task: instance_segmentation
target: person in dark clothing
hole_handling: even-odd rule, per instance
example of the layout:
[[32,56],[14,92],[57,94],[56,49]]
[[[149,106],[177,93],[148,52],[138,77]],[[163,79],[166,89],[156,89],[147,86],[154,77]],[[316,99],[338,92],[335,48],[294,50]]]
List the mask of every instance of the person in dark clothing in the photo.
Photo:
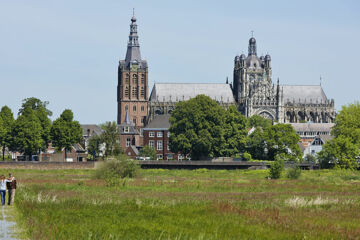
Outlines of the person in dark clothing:
[[10,173],[9,172],[9,176],[8,180],[10,180],[7,182],[8,196],[8,205],[12,204],[14,203],[15,193],[17,185],[17,183],[15,177]]

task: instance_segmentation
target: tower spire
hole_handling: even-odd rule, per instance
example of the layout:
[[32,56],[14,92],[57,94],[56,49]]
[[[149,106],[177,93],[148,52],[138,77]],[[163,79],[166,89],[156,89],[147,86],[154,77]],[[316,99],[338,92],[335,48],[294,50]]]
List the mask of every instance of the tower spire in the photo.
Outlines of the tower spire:
[[137,20],[134,13],[134,7],[133,10],[133,15],[131,19],[130,30],[129,39],[127,48],[126,59],[125,57],[126,64],[128,64],[135,61],[140,62],[141,60],[140,47],[138,39],[137,28],[136,20],[137,22]]
[[253,36],[253,31],[251,31],[252,35],[252,36],[249,40],[248,55],[251,56],[249,55],[253,55],[257,56],[256,41],[256,40]]

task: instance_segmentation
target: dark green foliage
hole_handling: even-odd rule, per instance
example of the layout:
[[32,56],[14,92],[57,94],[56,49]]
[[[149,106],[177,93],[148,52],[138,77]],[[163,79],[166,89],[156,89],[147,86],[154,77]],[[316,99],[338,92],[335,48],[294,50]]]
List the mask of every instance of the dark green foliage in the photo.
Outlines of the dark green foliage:
[[271,163],[271,165],[269,171],[269,177],[272,179],[278,179],[280,178],[282,173],[284,169],[284,154],[280,155],[277,155],[275,161]]
[[103,143],[101,136],[95,135],[89,139],[89,140],[87,148],[88,149],[88,153],[92,155],[93,160],[95,160],[99,157],[100,151],[100,147]]
[[215,101],[204,95],[198,95],[198,96],[187,101],[179,102],[177,105],[170,118],[171,127],[169,129],[171,133],[170,138],[170,148],[172,152],[180,152],[185,155],[191,154],[192,159],[196,160],[199,159],[205,159],[209,157],[219,156],[225,142],[223,125],[223,121],[225,114],[225,110],[221,107]]
[[272,126],[272,121],[270,119],[266,119],[258,115],[254,115],[249,118],[248,119],[248,124],[249,128],[255,127],[255,128],[259,127],[263,129],[265,129]]
[[118,127],[116,123],[117,122],[107,122],[99,126],[102,128],[103,132],[101,135],[102,142],[105,143],[105,156],[112,156],[117,155],[123,153],[123,149],[121,149],[119,136],[120,136]]
[[291,125],[287,124],[277,124],[272,126],[265,129],[263,134],[268,152],[268,160],[274,160],[276,155],[285,154],[289,160],[296,161],[300,161],[302,153],[298,144],[300,139],[298,135]]
[[30,157],[32,155],[37,153],[38,149],[40,149],[43,145],[42,133],[42,129],[41,124],[39,119],[31,108],[25,108],[20,116],[15,121],[12,133],[13,137],[12,148],[20,152],[22,152]]
[[316,157],[310,154],[307,154],[305,157],[304,161],[305,159],[305,161],[315,163],[316,161]]
[[55,120],[50,131],[52,143],[60,152],[65,147],[65,158],[67,158],[66,150],[71,150],[73,144],[78,143],[82,140],[82,136],[83,132],[81,127],[78,121],[73,120],[73,114],[71,110],[67,109],[63,111],[63,112],[58,119]]
[[136,160],[130,159],[125,155],[119,155],[114,158],[108,159],[96,170],[95,175],[96,178],[105,180],[109,186],[113,186],[119,184],[121,179],[126,178],[131,178],[135,177],[139,169],[139,167]]
[[290,168],[287,172],[287,178],[292,179],[298,179],[301,175],[301,170],[299,166],[297,166]]
[[263,129],[258,127],[247,137],[246,150],[248,152],[251,154],[252,158],[257,159],[268,159],[267,155],[265,151],[266,147],[266,141],[264,136],[264,132]]
[[360,103],[355,103],[347,106],[343,106],[341,111],[336,117],[335,121],[335,125],[332,130],[332,134],[334,135],[334,139],[328,142],[324,145],[322,151],[318,153],[318,158],[323,168],[331,167],[335,165],[340,168],[347,169],[356,169],[358,166],[356,159],[360,153]]
[[22,106],[19,110],[19,115],[23,114],[25,108],[31,108],[39,119],[41,124],[42,129],[42,133],[41,133],[43,141],[43,144],[39,150],[45,151],[50,141],[50,137],[51,121],[48,117],[52,116],[52,112],[48,109],[47,110],[48,101],[42,101],[39,99],[32,97],[23,100]]
[[243,159],[246,161],[251,161],[252,159],[252,157],[250,153],[246,152],[243,154]]
[[152,160],[156,160],[156,151],[154,147],[149,147],[151,146],[147,145],[143,147],[140,152],[139,156],[142,157],[149,157],[151,161]]
[[12,112],[10,108],[6,106],[1,107],[0,116],[0,122],[1,120],[0,127],[0,147],[2,147],[2,154],[3,162],[5,159],[5,149],[6,147],[10,149],[13,137],[12,139],[12,130],[14,123],[14,117]]
[[178,103],[170,118],[171,125],[170,130],[170,148],[172,152],[180,152],[185,155],[191,154],[191,158],[195,160],[202,159],[206,159],[209,157],[232,156],[244,150],[246,142],[246,119],[242,114],[238,112],[235,105],[226,110],[210,98],[204,95],[199,95],[191,100]]

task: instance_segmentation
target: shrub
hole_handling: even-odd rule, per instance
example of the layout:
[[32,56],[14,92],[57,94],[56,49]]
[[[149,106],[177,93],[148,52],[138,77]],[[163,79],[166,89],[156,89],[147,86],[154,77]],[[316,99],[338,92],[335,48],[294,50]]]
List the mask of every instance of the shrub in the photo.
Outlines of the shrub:
[[269,177],[272,179],[277,179],[281,177],[282,172],[284,169],[284,157],[282,155],[278,155],[275,157],[275,161],[271,163],[270,169],[269,172]]
[[305,157],[304,161],[305,159],[305,161],[315,163],[316,161],[316,157],[310,154],[307,154]]
[[290,168],[287,172],[287,178],[292,179],[297,179],[299,178],[301,174],[301,170],[299,166],[294,166],[296,167]]
[[243,159],[246,161],[251,161],[252,159],[252,157],[250,153],[246,152],[243,154]]
[[132,159],[129,159],[127,156],[123,155],[119,155],[115,157],[116,158],[106,160],[103,165],[100,166],[95,172],[95,176],[96,178],[105,180],[109,186],[111,186],[118,185],[121,181],[121,179],[126,178],[131,178],[135,177],[138,171],[139,167],[136,161]]

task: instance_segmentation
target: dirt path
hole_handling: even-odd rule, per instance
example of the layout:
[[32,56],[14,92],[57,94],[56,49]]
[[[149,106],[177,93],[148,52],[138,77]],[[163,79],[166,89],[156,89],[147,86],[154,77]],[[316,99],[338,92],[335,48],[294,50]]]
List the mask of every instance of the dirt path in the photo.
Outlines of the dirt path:
[[0,206],[1,210],[0,219],[0,239],[3,240],[14,240],[18,239],[14,236],[14,228],[16,223],[11,219],[9,212],[10,211],[12,210],[13,206]]

